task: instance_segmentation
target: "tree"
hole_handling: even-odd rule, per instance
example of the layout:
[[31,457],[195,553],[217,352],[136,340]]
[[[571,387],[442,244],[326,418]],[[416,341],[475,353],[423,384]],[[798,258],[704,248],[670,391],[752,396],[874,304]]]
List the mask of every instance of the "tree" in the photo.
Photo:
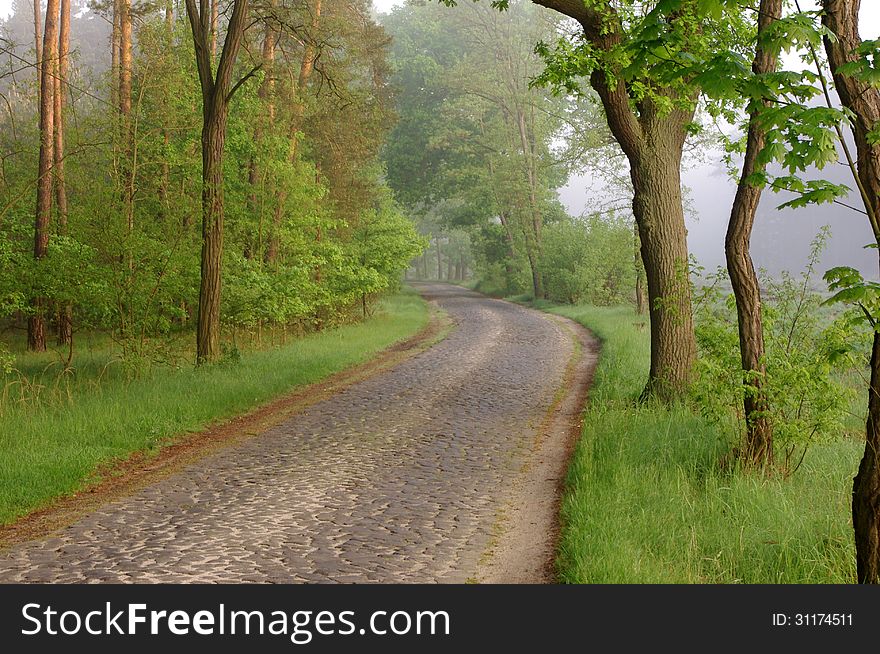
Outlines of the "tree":
[[[857,181],[878,249],[880,245],[880,145],[876,138],[876,130],[880,122],[880,90],[858,73],[862,68],[863,43],[859,33],[859,16],[860,0],[823,0],[822,24],[828,30],[823,41],[837,92],[844,106],[850,111],[857,152]],[[875,318],[870,323],[875,327],[871,352],[865,451],[853,484],[852,513],[856,550],[857,576],[860,583],[880,584],[880,332]],[[851,288],[849,298],[859,301],[866,312],[866,306],[876,310],[876,298],[872,304],[864,294],[871,287]]]
[[[54,158],[55,73],[57,62],[59,39],[59,0],[48,0],[44,24],[41,66],[39,115],[40,146],[37,191],[37,200],[34,233],[34,259],[40,260],[47,256],[48,250],[52,202],[53,178],[52,170]],[[32,313],[28,322],[28,348],[33,351],[44,351],[46,347],[44,316],[48,305],[48,300],[42,296],[32,300]]]
[[623,2],[620,9],[608,0],[586,3],[581,0],[533,0],[579,22],[583,42],[574,46],[564,40],[555,53],[543,48],[550,68],[544,80],[572,88],[575,76],[589,75],[589,82],[601,100],[610,129],[629,161],[633,190],[633,211],[639,230],[642,258],[647,278],[651,339],[651,366],[645,394],[672,401],[683,395],[691,381],[696,357],[696,345],[693,324],[687,243],[681,192],[680,169],[684,144],[691,129],[699,88],[688,84],[664,84],[662,78],[650,76],[657,61],[644,41],[649,30],[662,37],[652,37],[654,47],[662,40],[673,59],[681,52],[702,47],[703,31],[696,13],[697,2],[658,3],[644,15],[634,2]]
[[[741,359],[744,373],[744,411],[747,431],[743,459],[751,465],[762,466],[773,461],[772,429],[769,416],[769,402],[765,388],[766,369],[763,324],[761,310],[761,291],[750,253],[751,234],[763,187],[762,176],[766,168],[766,161],[762,156],[766,141],[765,129],[761,122],[761,109],[769,107],[772,102],[767,98],[755,98],[752,102],[741,175],[731,212],[725,242],[727,266],[736,301]],[[752,72],[759,77],[777,71],[778,46],[768,43],[767,32],[781,16],[783,0],[760,0],[757,20],[758,28]]]
[[245,29],[249,0],[233,0],[232,11],[215,75],[213,68],[211,52],[212,24],[211,11],[204,0],[197,6],[195,0],[185,0],[192,34],[202,97],[202,236],[201,275],[197,332],[197,361],[210,362],[219,356],[221,284],[221,267],[223,247],[223,192],[224,188],[223,161],[229,103],[245,77],[233,86],[232,81],[234,67]]
[[[68,81],[70,28],[70,0],[61,0],[60,9],[59,46],[57,68],[55,76],[53,112],[54,140],[53,144],[55,197],[60,235],[66,236],[68,228],[68,202],[64,171],[65,166],[64,159],[65,153],[64,138],[66,85]],[[72,306],[68,302],[59,308],[57,332],[58,344],[72,344]]]

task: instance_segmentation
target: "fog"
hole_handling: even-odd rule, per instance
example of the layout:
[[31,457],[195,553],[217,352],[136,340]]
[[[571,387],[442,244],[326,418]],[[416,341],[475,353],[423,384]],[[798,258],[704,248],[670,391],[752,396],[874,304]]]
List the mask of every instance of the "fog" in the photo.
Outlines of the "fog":
[[[776,209],[779,205],[791,198],[789,194],[768,192],[763,195],[758,213],[752,239],[753,258],[757,267],[766,269],[770,275],[776,276],[783,270],[798,272],[805,266],[812,242],[822,227],[827,224],[831,231],[831,237],[821,258],[820,273],[832,267],[845,265],[858,267],[864,274],[876,279],[879,271],[876,251],[863,247],[874,240],[865,215],[841,206],[828,204],[797,209]],[[690,203],[687,218],[689,249],[709,272],[724,264],[724,236],[736,186],[722,164],[710,164],[683,170],[683,180]],[[572,215],[579,215],[596,206],[597,198],[604,195],[598,183],[591,176],[574,176],[560,192],[560,198]],[[855,188],[848,168],[830,166],[816,175]],[[858,206],[860,201],[856,193],[847,203]]]

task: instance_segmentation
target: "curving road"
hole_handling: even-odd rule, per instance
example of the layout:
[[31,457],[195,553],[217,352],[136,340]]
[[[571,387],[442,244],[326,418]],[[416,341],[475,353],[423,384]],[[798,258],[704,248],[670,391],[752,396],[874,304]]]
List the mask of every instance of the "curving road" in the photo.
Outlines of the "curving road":
[[[422,285],[420,290],[449,314],[457,327],[444,341],[386,372],[355,384],[252,439],[216,452],[122,500],[110,503],[46,539],[24,543],[0,554],[0,582],[461,582],[478,578],[497,547],[500,515],[517,509],[532,494],[523,477],[546,457],[538,445],[570,362],[575,359],[574,335],[569,325],[545,315],[448,285]],[[541,569],[547,556],[548,528],[537,534],[519,534],[518,540]],[[541,479],[555,497],[556,479]],[[515,571],[502,569],[500,578],[516,579]],[[563,434],[550,444],[558,449],[567,439]]]

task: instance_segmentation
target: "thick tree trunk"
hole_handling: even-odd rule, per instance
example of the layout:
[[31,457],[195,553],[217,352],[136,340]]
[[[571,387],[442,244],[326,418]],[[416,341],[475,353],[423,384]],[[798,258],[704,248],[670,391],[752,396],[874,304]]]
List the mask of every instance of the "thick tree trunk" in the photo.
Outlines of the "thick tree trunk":
[[[54,166],[55,197],[60,235],[66,235],[68,226],[68,207],[64,168],[64,106],[68,69],[70,18],[70,0],[60,0],[60,19],[58,61],[54,87],[54,146],[53,150]],[[64,303],[58,311],[57,339],[58,345],[69,345],[72,340],[72,307],[70,303]]]
[[[48,251],[49,231],[52,206],[54,147],[54,97],[55,83],[54,76],[57,60],[59,31],[58,22],[59,4],[58,0],[48,0],[44,28],[41,67],[40,96],[40,142],[34,238],[34,258],[39,260],[45,257]],[[28,349],[32,351],[45,351],[46,345],[44,313],[48,307],[48,300],[39,297],[32,300],[32,313],[28,322]]]
[[[823,0],[823,25],[838,38],[834,40],[825,37],[825,48],[837,91],[844,106],[852,112],[854,133],[857,150],[857,171],[856,180],[866,208],[876,242],[880,245],[880,145],[871,142],[868,135],[880,119],[880,90],[856,78],[838,73],[840,67],[858,58],[853,52],[862,42],[858,31],[859,0]],[[860,583],[880,584],[880,334],[875,333],[872,350],[865,451],[853,485],[852,508],[858,579]]]
[[647,279],[651,343],[651,361],[649,379],[644,396],[653,395],[665,400],[677,399],[691,382],[696,356],[696,344],[693,325],[686,234],[681,193],[680,168],[682,145],[665,120],[658,120],[646,134],[645,141],[638,155],[631,158],[631,174],[634,191],[633,210],[639,230],[642,257]]
[[[762,467],[773,462],[773,439],[766,385],[765,349],[761,308],[761,296],[759,283],[750,254],[750,239],[763,188],[752,183],[753,176],[765,170],[766,166],[758,162],[758,158],[765,145],[765,132],[759,122],[759,109],[770,104],[765,101],[751,110],[746,149],[741,176],[731,212],[725,243],[727,266],[736,302],[740,348],[745,387],[743,403],[746,423],[746,442],[741,456],[748,465]],[[758,16],[758,40],[752,71],[759,76],[775,71],[777,67],[777,51],[764,46],[762,39],[768,28],[781,16],[782,0],[761,0]]]
[[204,113],[204,123],[202,134],[203,174],[202,213],[203,218],[201,264],[201,277],[197,334],[197,357],[199,362],[208,362],[216,359],[220,352],[220,320],[221,270],[223,243],[223,173],[222,169],[227,115],[225,106],[220,111],[208,106]]

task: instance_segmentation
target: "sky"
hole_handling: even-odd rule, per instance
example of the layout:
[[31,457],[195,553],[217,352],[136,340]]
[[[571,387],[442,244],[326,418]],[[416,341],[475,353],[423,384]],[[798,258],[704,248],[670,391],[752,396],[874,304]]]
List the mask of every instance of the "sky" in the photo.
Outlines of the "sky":
[[[755,264],[775,274],[784,269],[796,271],[801,268],[810,250],[810,243],[824,224],[831,227],[832,237],[821,264],[823,270],[836,265],[851,265],[854,258],[859,260],[864,273],[880,278],[875,254],[861,248],[872,239],[864,216],[836,206],[826,205],[795,211],[776,211],[775,207],[785,200],[773,194],[764,193],[752,241]],[[682,176],[690,208],[687,219],[689,248],[707,270],[712,270],[723,264],[723,239],[736,186],[720,164],[714,164],[711,157],[699,164],[686,167]],[[597,204],[597,185],[589,175],[572,177],[558,195],[571,214],[581,215]],[[880,0],[862,0],[859,31],[864,39],[880,38]],[[385,13],[402,4],[403,0],[372,0],[378,12]],[[0,0],[0,17],[11,12],[12,0]],[[836,181],[852,186],[844,172],[831,171]],[[815,8],[815,0],[801,0],[802,9]],[[797,59],[789,57],[789,65]]]

